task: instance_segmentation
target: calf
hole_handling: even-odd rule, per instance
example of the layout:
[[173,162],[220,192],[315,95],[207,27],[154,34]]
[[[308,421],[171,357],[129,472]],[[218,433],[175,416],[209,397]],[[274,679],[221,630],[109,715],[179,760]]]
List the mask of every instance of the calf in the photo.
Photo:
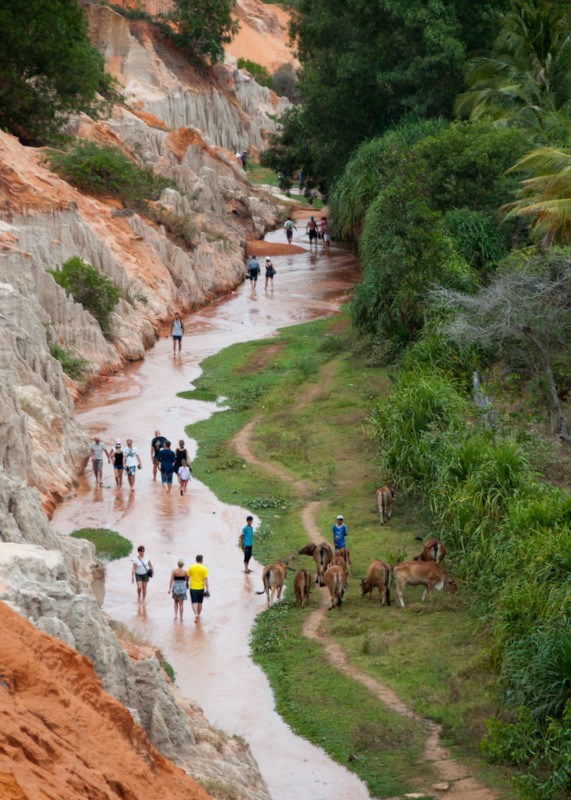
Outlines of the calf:
[[438,539],[432,538],[424,542],[422,553],[414,557],[414,561],[423,562],[434,562],[439,565],[444,558],[446,553],[446,549],[443,543]]
[[280,601],[286,575],[287,567],[287,561],[280,560],[272,564],[268,565],[263,568],[262,578],[264,589],[255,593],[260,595],[266,593],[267,597],[267,603],[268,607],[272,607],[275,597]]
[[345,590],[346,577],[343,568],[339,566],[329,566],[325,573],[325,582],[330,594],[330,600],[329,611],[336,606],[340,608],[341,606]]
[[343,567],[349,576],[351,572],[352,563],[350,557],[350,551],[345,547],[341,548],[335,548],[335,557],[341,557],[344,562]]
[[297,603],[298,601],[303,609],[306,606],[309,599],[310,590],[312,581],[310,573],[304,569],[296,573],[294,581],[294,592]]
[[388,482],[386,485],[376,490],[376,496],[380,519],[380,524],[384,525],[392,515],[392,503],[395,496],[394,486],[392,482]]
[[422,597],[423,602],[427,593],[435,589],[439,590],[443,589],[451,593],[456,593],[458,589],[457,583],[443,572],[435,562],[427,562],[405,561],[395,565],[392,570],[395,580],[397,600],[397,605],[404,609],[403,591],[407,584],[414,586],[421,585],[425,587]]
[[314,558],[316,565],[316,573],[315,582],[322,587],[325,585],[324,578],[325,570],[333,557],[333,551],[330,545],[326,541],[318,545],[310,544],[299,550],[299,554],[308,555]]
[[362,579],[360,584],[362,597],[368,594],[371,598],[373,589],[377,587],[379,591],[381,606],[385,605],[390,606],[390,591],[391,569],[388,563],[373,559],[368,568],[366,577]]

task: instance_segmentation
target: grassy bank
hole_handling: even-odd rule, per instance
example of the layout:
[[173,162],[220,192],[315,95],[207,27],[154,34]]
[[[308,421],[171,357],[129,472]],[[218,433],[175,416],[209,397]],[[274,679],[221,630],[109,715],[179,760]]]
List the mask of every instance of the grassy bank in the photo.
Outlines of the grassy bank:
[[[289,328],[274,340],[233,346],[205,362],[195,396],[222,395],[231,409],[186,429],[201,444],[193,471],[225,501],[238,503],[256,512],[262,523],[254,554],[263,563],[296,551],[307,539],[300,520],[301,509],[314,498],[323,501],[320,525],[326,539],[337,512],[343,513],[349,526],[354,573],[342,612],[329,614],[325,629],[346,651],[351,662],[393,688],[418,713],[443,723],[445,740],[461,758],[470,761],[491,785],[505,787],[504,771],[484,764],[477,744],[484,732],[484,720],[496,711],[497,699],[484,637],[478,638],[466,595],[437,597],[421,605],[418,590],[410,589],[406,610],[381,609],[377,601],[359,597],[358,581],[372,557],[394,561],[419,549],[414,537],[429,534],[427,511],[412,497],[398,498],[393,520],[380,530],[373,491],[387,476],[379,474],[367,423],[374,402],[391,390],[392,383],[383,369],[370,367],[348,352],[349,340],[338,319]],[[252,640],[253,654],[270,678],[280,713],[297,732],[321,746],[365,780],[375,796],[386,797],[414,789],[422,746],[422,725],[396,717],[359,686],[334,671],[325,660],[319,645],[304,639],[300,630],[306,615],[287,599],[280,607],[261,613]],[[238,457],[228,442],[254,416],[257,420],[251,445],[258,458],[277,462],[308,485],[306,496],[299,496],[288,483],[271,476]],[[328,382],[315,384],[320,369],[327,363]],[[311,568],[311,561],[301,557],[297,565]],[[311,607],[318,606],[318,590],[313,591]],[[454,574],[453,558],[448,559],[448,570]],[[307,403],[299,401],[309,391]]]

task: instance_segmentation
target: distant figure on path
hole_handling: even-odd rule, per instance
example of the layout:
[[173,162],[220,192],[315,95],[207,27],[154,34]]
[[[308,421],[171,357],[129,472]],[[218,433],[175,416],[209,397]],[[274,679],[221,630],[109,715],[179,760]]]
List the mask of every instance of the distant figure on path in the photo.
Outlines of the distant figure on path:
[[203,564],[203,555],[197,555],[195,563],[189,568],[187,573],[189,577],[190,593],[192,606],[195,616],[195,623],[199,622],[202,611],[203,597],[210,597],[208,578],[208,572],[206,568]]
[[306,232],[309,236],[310,249],[314,243],[317,248],[317,224],[313,215],[311,215],[309,220],[306,226]]
[[188,599],[187,590],[189,583],[189,579],[186,570],[183,569],[184,565],[184,560],[180,559],[177,562],[177,567],[171,573],[168,591],[172,596],[174,603],[174,621],[176,621],[178,616],[181,622],[183,621],[184,601]]
[[114,448],[111,452],[111,456],[113,461],[113,467],[116,487],[121,488],[122,487],[125,464],[125,458],[121,442],[120,440],[116,440]]
[[149,571],[153,572],[152,562],[145,554],[145,547],[141,545],[137,549],[137,557],[133,560],[132,571],[132,583],[136,582],[138,601],[143,603],[146,599],[147,587],[150,578]]
[[156,480],[157,471],[159,466],[159,462],[157,458],[157,454],[164,445],[166,441],[166,437],[162,436],[159,430],[155,430],[155,435],[151,442],[151,457],[153,469],[153,480]]
[[103,454],[104,452],[109,464],[110,462],[110,458],[109,453],[105,447],[104,443],[101,441],[99,436],[95,436],[93,441],[90,446],[93,471],[95,479],[95,486],[102,486]]
[[252,556],[254,531],[252,523],[253,523],[253,517],[249,514],[246,519],[246,524],[241,531],[240,540],[240,544],[243,550],[244,556],[244,572],[248,574],[252,572],[249,568],[249,562]]
[[271,257],[265,257],[265,289],[267,292],[268,285],[268,281],[271,281],[272,292],[273,290],[273,279],[276,273],[275,269],[270,258]]
[[186,494],[188,485],[190,481],[191,477],[191,467],[188,465],[186,460],[183,460],[181,465],[178,470],[178,474],[180,486],[180,495],[182,496]]
[[125,470],[127,474],[128,482],[132,492],[135,488],[135,478],[137,469],[142,469],[142,464],[137,450],[133,445],[132,439],[126,439],[126,446],[123,451],[125,458]]
[[178,446],[175,451],[175,458],[174,471],[177,475],[179,479],[179,485],[180,483],[180,479],[179,470],[182,465],[183,461],[186,461],[189,465],[190,461],[187,450],[185,446],[184,440],[179,440]]
[[260,265],[258,261],[255,256],[251,256],[248,265],[248,277],[251,282],[252,289],[255,290],[258,278],[260,274],[261,270]]
[[323,229],[322,227],[323,250],[324,254],[329,254],[330,250],[330,246],[331,236],[327,221]]
[[167,495],[171,493],[176,457],[174,452],[171,448],[171,443],[167,440],[163,448],[158,452],[157,457],[160,464],[162,485],[166,488]]
[[181,345],[182,339],[184,332],[184,325],[182,319],[177,311],[173,320],[172,327],[173,355],[176,355],[178,347],[178,355],[181,351]]
[[247,166],[248,156],[249,158],[248,150],[246,149],[242,151],[241,156],[241,160],[244,170],[246,170]]
[[348,529],[346,524],[344,524],[344,520],[343,515],[338,515],[336,522],[332,527],[334,545],[336,549],[340,549],[345,548],[345,538],[348,534]]
[[288,217],[284,224],[284,228],[288,244],[292,244],[293,235],[293,231],[297,229],[291,217]]

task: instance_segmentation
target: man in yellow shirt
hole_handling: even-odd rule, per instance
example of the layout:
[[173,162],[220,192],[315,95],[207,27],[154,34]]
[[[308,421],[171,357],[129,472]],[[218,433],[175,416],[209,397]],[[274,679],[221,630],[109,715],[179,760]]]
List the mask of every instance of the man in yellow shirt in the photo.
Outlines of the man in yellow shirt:
[[189,586],[192,606],[195,616],[195,623],[199,622],[200,617],[202,610],[203,598],[209,596],[208,572],[206,568],[203,564],[203,555],[197,555],[195,563],[189,567],[187,574],[189,577]]

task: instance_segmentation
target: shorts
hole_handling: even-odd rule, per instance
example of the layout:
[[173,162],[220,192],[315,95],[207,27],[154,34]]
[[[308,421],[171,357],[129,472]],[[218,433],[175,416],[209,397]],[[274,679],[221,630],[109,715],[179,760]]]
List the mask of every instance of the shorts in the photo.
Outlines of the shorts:
[[121,472],[126,468],[119,466],[114,466],[113,469],[119,472]]
[[149,578],[148,574],[140,574],[136,573],[135,576],[137,582],[148,582]]
[[182,480],[181,478],[180,482],[180,486],[184,488],[185,488],[188,486],[189,482],[189,480]]
[[182,339],[182,335],[173,335],[172,338],[175,341],[181,341]]
[[315,230],[311,230],[310,228],[309,233],[309,240],[311,241],[315,239],[317,239],[317,231]]
[[257,282],[258,278],[258,274],[256,273],[250,273],[249,276],[250,281],[255,282],[253,283]]
[[202,604],[204,596],[204,589],[200,590],[190,589],[190,597],[192,603]]
[[252,556],[252,546],[244,546],[244,563],[248,563]]
[[173,474],[174,474],[172,470],[171,471],[161,470],[161,480],[163,484],[172,484],[173,480]]
[[96,471],[102,471],[103,465],[103,459],[92,459],[93,470]]
[[136,473],[137,468],[136,465],[130,465],[132,466],[127,466],[126,465],[125,470],[128,475],[134,476]]

